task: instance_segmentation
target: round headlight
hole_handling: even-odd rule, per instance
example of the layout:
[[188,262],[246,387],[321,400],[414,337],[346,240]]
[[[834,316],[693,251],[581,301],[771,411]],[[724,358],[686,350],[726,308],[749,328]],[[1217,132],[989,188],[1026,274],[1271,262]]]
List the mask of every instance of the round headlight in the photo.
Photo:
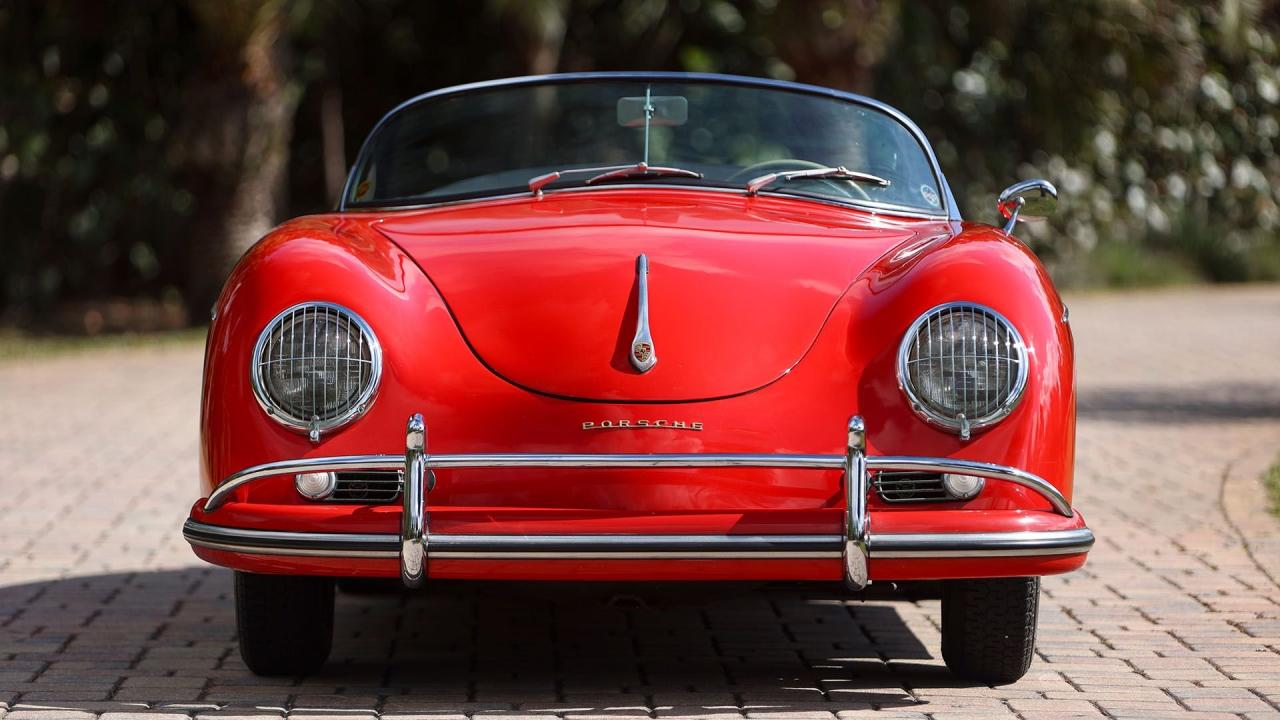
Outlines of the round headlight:
[[904,337],[899,353],[899,380],[915,411],[928,421],[968,436],[969,429],[983,427],[1001,420],[1014,409],[1025,387],[1028,370],[1026,348],[1016,329],[1003,317],[989,308],[969,303],[949,303],[929,310],[914,323]]
[[340,426],[355,419],[366,410],[377,387],[381,372],[381,352],[377,339],[367,324],[350,310],[334,304],[315,302],[294,306],[275,317],[263,331],[256,344],[251,374],[255,395],[265,410],[280,422],[292,428],[310,431],[316,440],[319,432]]

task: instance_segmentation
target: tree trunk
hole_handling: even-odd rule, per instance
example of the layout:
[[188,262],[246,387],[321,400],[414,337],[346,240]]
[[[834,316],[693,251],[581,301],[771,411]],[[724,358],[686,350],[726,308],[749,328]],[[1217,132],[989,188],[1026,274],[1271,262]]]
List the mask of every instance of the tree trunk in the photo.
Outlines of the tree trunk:
[[489,9],[506,20],[518,53],[522,56],[527,73],[535,75],[554,73],[559,66],[568,19],[570,0],[488,0]]
[[322,139],[322,156],[327,197],[331,203],[336,203],[344,187],[347,173],[342,93],[340,87],[335,83],[331,83],[324,91],[321,100],[320,120]]
[[192,322],[203,322],[231,268],[247,248],[279,222],[285,210],[288,155],[300,90],[289,78],[291,55],[286,34],[286,5],[282,2],[257,3],[246,0],[192,0],[192,6],[203,27],[207,42],[205,71],[192,87],[178,134],[177,161],[194,202],[188,237],[190,246],[186,301]]
[[808,3],[780,3],[772,18],[772,34],[777,45],[777,56],[789,65],[798,77],[809,83],[867,94],[874,94],[873,82],[875,71],[896,43],[900,14],[905,11],[902,3],[877,0],[838,0],[824,5],[821,10]]

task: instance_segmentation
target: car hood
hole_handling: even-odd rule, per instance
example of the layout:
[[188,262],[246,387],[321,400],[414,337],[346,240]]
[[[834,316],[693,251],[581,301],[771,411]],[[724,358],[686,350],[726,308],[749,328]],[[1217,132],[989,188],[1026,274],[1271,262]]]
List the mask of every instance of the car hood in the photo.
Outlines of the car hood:
[[[550,194],[534,199],[454,206],[383,218],[374,224],[417,262],[439,291],[471,349],[496,374],[531,391],[579,400],[617,402],[682,402],[745,394],[779,379],[802,359],[845,289],[877,258],[924,233],[938,234],[940,223],[889,219],[808,202],[711,194],[619,191]],[[656,365],[640,373],[630,362],[638,308],[637,257],[648,259],[648,309]]]

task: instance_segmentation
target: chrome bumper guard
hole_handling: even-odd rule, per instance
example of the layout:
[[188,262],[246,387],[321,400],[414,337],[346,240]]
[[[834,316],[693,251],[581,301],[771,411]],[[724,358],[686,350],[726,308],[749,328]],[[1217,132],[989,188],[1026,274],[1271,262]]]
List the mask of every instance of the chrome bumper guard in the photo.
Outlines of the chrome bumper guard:
[[[1052,532],[877,534],[870,532],[867,505],[870,471],[910,471],[970,474],[1014,483],[1037,492],[1062,516],[1073,517],[1071,505],[1055,487],[1038,476],[1010,467],[948,458],[866,455],[866,428],[860,415],[849,420],[845,455],[749,454],[428,454],[426,426],[421,415],[413,415],[407,424],[405,456],[379,455],[314,458],[267,463],[234,474],[218,486],[204,503],[206,513],[222,506],[237,488],[266,477],[307,472],[367,470],[404,470],[403,507],[400,535],[307,533],[236,529],[187,520],[183,534],[192,545],[252,554],[399,559],[403,583],[412,588],[423,584],[427,557],[450,559],[797,559],[842,558],[846,585],[855,590],[868,585],[868,558],[923,558],[1079,554],[1091,548],[1094,535],[1086,528]],[[427,478],[432,469],[489,468],[496,467],[549,468],[674,468],[735,467],[843,470],[846,509],[842,535],[434,535],[430,534]]]

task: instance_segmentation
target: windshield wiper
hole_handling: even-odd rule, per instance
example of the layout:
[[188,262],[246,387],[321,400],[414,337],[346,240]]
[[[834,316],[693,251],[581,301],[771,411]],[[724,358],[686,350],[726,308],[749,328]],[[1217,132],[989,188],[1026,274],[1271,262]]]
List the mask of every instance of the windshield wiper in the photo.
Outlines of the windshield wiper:
[[649,166],[645,161],[629,165],[586,168],[576,168],[548,173],[532,178],[528,182],[528,188],[536,195],[541,195],[543,188],[567,174],[590,173],[599,173],[584,181],[588,185],[603,181],[618,179],[640,179],[666,177],[703,178],[702,173],[675,167]]
[[872,174],[849,170],[841,165],[836,167],[826,167],[771,173],[751,179],[746,186],[747,195],[755,195],[762,189],[778,181],[787,181],[805,179],[837,179],[877,185],[881,187],[886,187],[890,185],[890,180]]
[[702,178],[702,173],[674,167],[651,166],[644,162],[640,162],[634,165],[625,166],[607,171],[586,180],[586,184],[593,184],[597,182],[618,179],[637,179],[655,177],[669,177]]

